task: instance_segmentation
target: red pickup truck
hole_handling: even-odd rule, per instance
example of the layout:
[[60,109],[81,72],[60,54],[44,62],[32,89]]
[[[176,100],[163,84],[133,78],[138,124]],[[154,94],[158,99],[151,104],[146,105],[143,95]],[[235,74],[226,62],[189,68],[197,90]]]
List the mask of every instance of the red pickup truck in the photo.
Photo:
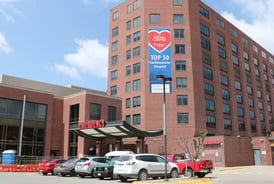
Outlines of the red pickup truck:
[[[193,173],[194,168],[193,167],[193,162],[190,158],[189,159],[187,154],[175,154],[171,155],[167,155],[167,160],[170,162],[172,162],[178,165],[180,174],[184,174],[186,176],[191,177]],[[213,167],[213,162],[210,160],[198,160],[196,161],[195,162],[195,175],[197,175],[199,177],[203,177],[207,174],[212,173]],[[164,158],[164,155],[163,156]]]

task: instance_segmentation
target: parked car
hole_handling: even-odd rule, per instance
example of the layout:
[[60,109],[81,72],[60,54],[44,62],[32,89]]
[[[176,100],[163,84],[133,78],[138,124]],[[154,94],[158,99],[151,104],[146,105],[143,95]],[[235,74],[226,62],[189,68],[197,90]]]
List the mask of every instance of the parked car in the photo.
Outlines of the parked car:
[[63,163],[57,164],[56,163],[54,170],[53,168],[53,173],[57,175],[58,174],[60,173],[62,177],[63,176],[70,175],[70,176],[74,176],[76,175],[75,170],[76,163],[79,161],[76,159],[72,159],[70,160],[69,160]]
[[99,166],[94,167],[94,173],[93,171],[94,177],[98,177],[99,179],[103,179],[107,177],[110,177],[112,179],[117,179],[117,176],[113,174],[114,164],[114,163],[119,157],[120,156],[114,157],[109,161],[109,163],[105,165]]
[[[140,180],[147,180],[147,178],[151,177],[156,178],[165,176],[165,159],[159,155],[153,154],[134,154],[130,155],[125,155],[118,158],[114,165],[114,169],[113,173],[117,175],[120,179],[120,180],[124,182],[128,180],[126,179],[132,178]],[[167,164],[167,176],[170,177],[174,178],[178,177],[179,171],[179,169],[177,165],[173,163],[169,162]]]
[[107,158],[110,158],[111,159],[115,157],[119,157],[123,155],[130,154],[134,154],[134,152],[132,151],[112,151],[105,154],[106,159]]
[[94,177],[93,172],[94,167],[102,165],[106,165],[110,159],[109,159],[105,157],[82,157],[77,163],[75,167],[75,173],[79,175],[80,177],[84,177],[90,175],[92,177]]
[[49,160],[42,162],[39,163],[39,170],[41,174],[46,175],[49,173],[50,173],[54,174],[52,175],[57,174],[53,172],[53,168],[54,169],[56,164],[60,164],[65,162],[68,160],[62,159],[53,159]]

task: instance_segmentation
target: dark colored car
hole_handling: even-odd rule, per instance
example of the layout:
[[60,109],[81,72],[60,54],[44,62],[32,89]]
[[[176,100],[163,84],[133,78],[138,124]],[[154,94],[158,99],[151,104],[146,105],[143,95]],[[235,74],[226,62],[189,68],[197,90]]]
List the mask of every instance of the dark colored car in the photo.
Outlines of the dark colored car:
[[50,160],[49,160],[42,162],[39,163],[39,170],[41,174],[46,175],[49,173],[52,173],[54,176],[55,172],[54,174],[53,170],[54,169],[56,164],[60,164],[65,162],[68,160],[62,159],[52,159]]
[[72,159],[70,160],[69,160],[63,163],[57,164],[56,163],[54,170],[53,168],[53,173],[57,175],[58,174],[60,173],[62,176],[71,175],[69,176],[74,176],[76,175],[75,170],[75,165],[77,164],[78,160],[76,159]]
[[110,177],[112,179],[117,179],[117,176],[113,174],[114,164],[114,162],[120,157],[115,157],[111,159],[108,164],[102,166],[98,166],[94,167],[94,172],[93,170],[94,177],[98,177],[99,179],[103,179],[107,177]]

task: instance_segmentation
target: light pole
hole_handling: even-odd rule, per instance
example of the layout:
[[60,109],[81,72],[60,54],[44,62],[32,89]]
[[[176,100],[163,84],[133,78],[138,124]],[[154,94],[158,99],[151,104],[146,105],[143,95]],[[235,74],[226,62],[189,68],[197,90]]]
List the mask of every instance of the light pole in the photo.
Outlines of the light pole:
[[163,106],[163,128],[164,140],[164,144],[165,160],[165,181],[167,181],[168,180],[167,175],[167,139],[166,122],[166,97],[165,93],[166,93],[165,87],[166,82],[171,82],[172,80],[172,78],[170,77],[166,77],[163,75],[157,75],[157,80],[162,80],[163,82],[163,99],[164,97]]

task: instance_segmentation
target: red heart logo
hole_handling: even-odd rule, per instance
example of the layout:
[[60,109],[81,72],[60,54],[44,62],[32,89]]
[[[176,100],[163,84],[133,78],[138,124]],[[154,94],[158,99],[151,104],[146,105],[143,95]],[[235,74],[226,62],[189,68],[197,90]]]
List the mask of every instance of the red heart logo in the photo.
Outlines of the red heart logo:
[[170,31],[166,30],[163,30],[159,32],[155,30],[151,30],[153,31],[149,31],[149,45],[154,49],[159,52],[163,52],[171,43],[170,42]]

